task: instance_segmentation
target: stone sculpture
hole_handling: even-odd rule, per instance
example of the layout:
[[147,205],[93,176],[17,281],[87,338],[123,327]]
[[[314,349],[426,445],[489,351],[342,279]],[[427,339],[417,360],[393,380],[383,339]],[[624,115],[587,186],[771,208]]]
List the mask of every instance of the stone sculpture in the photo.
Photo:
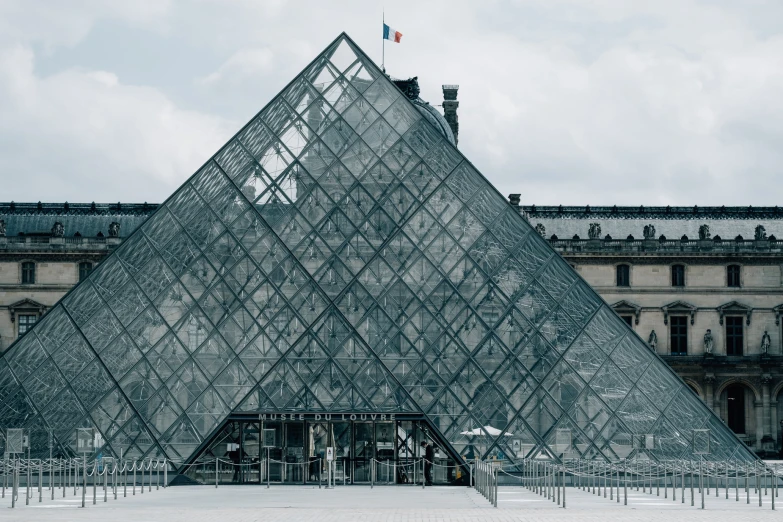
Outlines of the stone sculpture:
[[542,223],[538,223],[535,227],[536,232],[538,232],[541,236],[545,238],[545,236],[546,232],[545,227]]
[[767,236],[765,228],[763,225],[758,225],[755,229],[755,240],[766,240]]
[[712,355],[713,351],[714,343],[713,337],[711,333],[711,329],[707,329],[704,336],[703,340],[704,346],[704,351],[706,355]]
[[708,224],[704,224],[699,227],[698,233],[700,241],[701,240],[707,240],[711,238],[711,236],[710,229]]
[[120,224],[117,222],[112,222],[109,226],[108,233],[109,231],[109,237],[115,237],[113,238],[119,237],[120,229]]
[[658,341],[656,331],[652,330],[649,336],[648,340],[648,344],[651,350],[655,352],[657,348],[657,345]]
[[62,223],[58,221],[59,222],[55,222],[51,230],[51,233],[53,237],[63,237],[65,233],[64,227]]
[[5,237],[6,235],[6,225],[4,220],[0,220],[0,237]]
[[655,239],[656,231],[656,230],[653,224],[649,224],[644,227],[643,232],[644,239],[649,240],[651,240]]
[[765,355],[769,353],[769,351],[771,344],[771,339],[768,333],[769,332],[765,330],[763,336],[762,335],[761,348],[761,352]]
[[588,235],[589,239],[600,239],[601,233],[601,225],[598,223],[591,223],[589,226]]

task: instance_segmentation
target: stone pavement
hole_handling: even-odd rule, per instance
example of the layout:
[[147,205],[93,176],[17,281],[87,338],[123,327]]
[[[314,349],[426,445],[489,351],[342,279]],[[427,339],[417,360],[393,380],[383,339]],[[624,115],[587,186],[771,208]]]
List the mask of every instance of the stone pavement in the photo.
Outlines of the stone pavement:
[[[110,493],[106,504],[99,487],[97,505],[90,504],[92,489],[88,487],[88,507],[79,510],[80,497],[72,497],[72,488],[63,499],[60,490],[55,501],[49,500],[44,490],[44,501],[39,505],[37,491],[29,506],[25,506],[23,492],[15,510],[10,508],[10,496],[0,500],[0,520],[70,521],[91,520],[118,522],[166,521],[298,521],[341,522],[358,520],[375,522],[440,521],[474,522],[483,521],[591,521],[610,522],[618,520],[652,521],[732,519],[736,521],[779,520],[783,513],[771,510],[769,495],[763,497],[763,507],[758,507],[758,497],[751,492],[750,506],[740,490],[740,502],[734,501],[734,489],[730,490],[730,500],[725,500],[723,488],[717,500],[714,495],[705,497],[706,511],[691,506],[688,489],[685,504],[681,503],[678,489],[676,503],[669,498],[629,490],[629,506],[579,490],[567,489],[567,509],[559,508],[555,503],[520,487],[500,487],[498,509],[472,489],[460,487],[442,487],[388,486],[384,487],[352,486],[330,490],[301,486],[274,486],[270,489],[257,486],[222,486],[218,489],[207,486],[189,486],[155,490],[123,498],[121,488],[116,501]],[[701,500],[696,492],[696,507]]]

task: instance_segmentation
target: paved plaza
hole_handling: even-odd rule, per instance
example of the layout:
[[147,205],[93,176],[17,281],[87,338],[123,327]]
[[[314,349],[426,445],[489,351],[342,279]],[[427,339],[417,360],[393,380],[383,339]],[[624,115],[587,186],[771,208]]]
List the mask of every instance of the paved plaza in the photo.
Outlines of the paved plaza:
[[[741,489],[739,502],[734,500],[734,489],[730,490],[730,499],[725,501],[723,488],[718,499],[713,495],[706,497],[706,511],[690,506],[690,496],[683,505],[677,490],[677,502],[664,498],[663,490],[659,496],[628,490],[628,506],[579,490],[567,489],[567,510],[542,497],[519,487],[500,487],[499,506],[495,508],[473,489],[447,486],[422,489],[418,487],[340,487],[330,490],[301,486],[279,486],[268,489],[256,486],[211,487],[193,486],[162,489],[123,498],[121,489],[116,502],[110,493],[108,502],[103,502],[102,490],[98,488],[98,503],[79,510],[80,498],[72,496],[73,489],[63,499],[60,491],[53,502],[45,494],[43,503],[38,503],[37,492],[29,507],[25,506],[23,493],[20,502],[12,511],[8,494],[2,501],[0,520],[70,521],[74,520],[129,521],[308,521],[341,522],[358,520],[385,521],[497,521],[541,520],[608,521],[619,520],[649,521],[694,520],[779,520],[782,513],[771,511],[770,496],[763,496],[763,507],[758,507],[758,497],[751,492],[749,506]],[[696,507],[700,503],[697,492]]]

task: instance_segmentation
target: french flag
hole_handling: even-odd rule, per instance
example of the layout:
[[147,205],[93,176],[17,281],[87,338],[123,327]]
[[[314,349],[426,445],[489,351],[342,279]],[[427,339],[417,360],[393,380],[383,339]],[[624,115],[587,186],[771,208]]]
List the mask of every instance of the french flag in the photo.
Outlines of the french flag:
[[384,23],[383,26],[383,39],[392,41],[398,43],[401,41],[402,33],[392,28],[388,25]]

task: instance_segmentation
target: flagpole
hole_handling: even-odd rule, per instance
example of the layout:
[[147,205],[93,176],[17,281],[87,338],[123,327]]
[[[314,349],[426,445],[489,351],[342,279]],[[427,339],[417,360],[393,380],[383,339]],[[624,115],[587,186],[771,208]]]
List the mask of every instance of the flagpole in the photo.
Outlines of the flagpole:
[[[385,44],[386,38],[382,37],[382,70],[385,74]],[[382,15],[383,29],[385,29],[385,8],[382,12]],[[383,36],[383,32],[382,35]]]

